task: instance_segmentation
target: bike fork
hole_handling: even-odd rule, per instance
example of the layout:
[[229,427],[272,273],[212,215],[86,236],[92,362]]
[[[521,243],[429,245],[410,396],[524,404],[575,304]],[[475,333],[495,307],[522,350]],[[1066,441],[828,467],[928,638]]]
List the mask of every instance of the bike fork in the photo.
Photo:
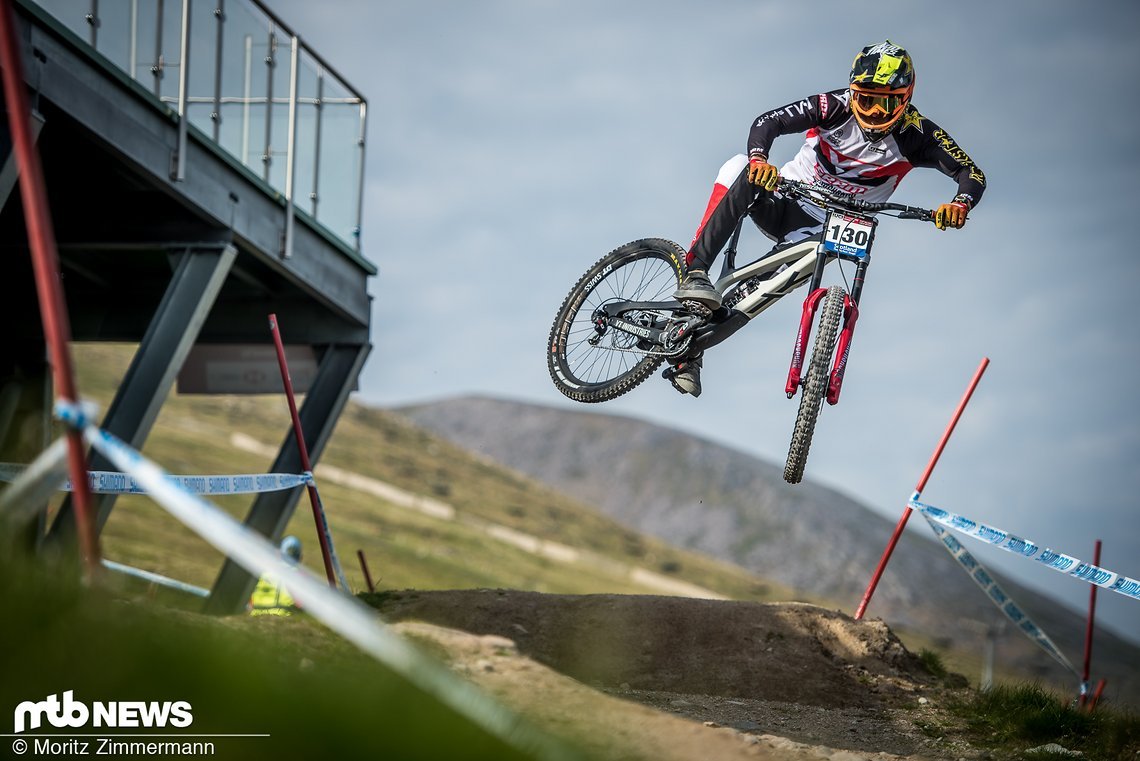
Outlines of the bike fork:
[[[801,384],[804,356],[810,333],[820,303],[826,294],[828,289],[820,287],[812,291],[805,299],[785,390],[788,398],[792,398]],[[847,364],[851,341],[858,317],[858,306],[849,294],[844,293],[844,319],[837,345],[834,363],[830,374],[826,398],[830,405],[835,405],[838,401]]]
[[827,393],[827,401],[829,405],[835,405],[838,401],[847,364],[851,341],[859,313],[857,303],[845,292],[844,299],[844,320],[837,347],[834,365],[830,375]]
[[791,364],[785,390],[789,399],[793,397],[801,382],[802,369],[805,350],[807,345],[810,332],[820,302],[826,294],[827,289],[817,286],[805,299],[801,316],[801,321],[793,351]]

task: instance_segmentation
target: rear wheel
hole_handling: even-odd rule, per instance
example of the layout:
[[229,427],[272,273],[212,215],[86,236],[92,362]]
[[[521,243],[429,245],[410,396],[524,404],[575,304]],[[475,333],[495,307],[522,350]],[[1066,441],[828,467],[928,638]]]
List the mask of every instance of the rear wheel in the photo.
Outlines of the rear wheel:
[[809,367],[801,387],[801,400],[792,437],[784,473],[785,480],[789,483],[799,483],[802,479],[809,450],[818,418],[828,386],[833,354],[837,339],[840,319],[843,313],[845,292],[840,286],[831,286],[828,290],[820,313],[819,322]]
[[[625,244],[600,259],[578,281],[562,303],[551,330],[547,352],[548,368],[555,386],[566,396],[580,402],[594,403],[608,401],[633,389],[651,375],[663,361],[663,356],[651,353],[628,333],[594,323],[594,312],[604,304],[617,301],[668,301],[679,285],[686,251],[669,240],[650,238]],[[625,319],[650,325],[668,318],[671,313],[661,310],[625,314]]]

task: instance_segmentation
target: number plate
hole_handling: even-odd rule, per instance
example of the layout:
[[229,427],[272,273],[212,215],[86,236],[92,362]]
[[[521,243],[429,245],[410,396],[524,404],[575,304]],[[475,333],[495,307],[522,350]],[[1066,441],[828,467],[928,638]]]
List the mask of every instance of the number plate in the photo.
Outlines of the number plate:
[[826,251],[861,258],[866,256],[870,248],[874,225],[873,220],[863,217],[846,213],[830,211],[825,226],[823,243]]

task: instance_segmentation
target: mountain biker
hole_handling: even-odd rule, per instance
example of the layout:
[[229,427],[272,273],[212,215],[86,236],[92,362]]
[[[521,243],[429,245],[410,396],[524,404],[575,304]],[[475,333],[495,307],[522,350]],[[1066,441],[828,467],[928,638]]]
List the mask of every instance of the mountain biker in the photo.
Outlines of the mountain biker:
[[[720,307],[722,298],[709,279],[708,270],[744,215],[749,214],[761,231],[778,244],[797,242],[822,233],[826,212],[807,202],[788,200],[775,191],[780,177],[825,185],[871,202],[885,202],[912,167],[936,168],[958,182],[958,194],[937,208],[934,222],[940,230],[963,227],[969,211],[977,205],[987,184],[983,172],[946,132],[911,105],[915,76],[913,63],[908,51],[888,41],[864,47],[853,62],[849,87],[815,95],[758,116],[748,136],[748,156],[737,155],[725,163],[718,174],[713,192],[686,259],[686,273],[674,298],[695,301],[713,310]],[[663,373],[679,392],[700,396],[701,354],[684,358]],[[777,136],[806,132],[806,140],[796,155],[780,169],[768,163],[769,150]]]

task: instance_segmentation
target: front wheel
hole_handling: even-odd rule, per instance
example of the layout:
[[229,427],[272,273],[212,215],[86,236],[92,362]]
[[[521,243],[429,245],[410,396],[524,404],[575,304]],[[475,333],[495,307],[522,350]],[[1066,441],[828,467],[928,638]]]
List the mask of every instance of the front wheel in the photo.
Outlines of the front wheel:
[[830,286],[827,292],[822,309],[809,367],[801,389],[801,400],[791,441],[783,478],[789,483],[796,484],[802,480],[808,454],[819,414],[827,391],[833,354],[837,339],[840,319],[844,308],[845,292],[840,286]]
[[[647,351],[633,335],[597,324],[593,315],[603,304],[619,301],[669,301],[679,285],[686,251],[669,240],[650,238],[625,244],[600,259],[578,280],[561,305],[551,330],[547,348],[548,370],[558,391],[575,401],[593,403],[608,401],[630,391],[650,376],[663,361],[663,356]],[[647,311],[624,316],[631,321],[650,324],[669,317],[669,312]]]

